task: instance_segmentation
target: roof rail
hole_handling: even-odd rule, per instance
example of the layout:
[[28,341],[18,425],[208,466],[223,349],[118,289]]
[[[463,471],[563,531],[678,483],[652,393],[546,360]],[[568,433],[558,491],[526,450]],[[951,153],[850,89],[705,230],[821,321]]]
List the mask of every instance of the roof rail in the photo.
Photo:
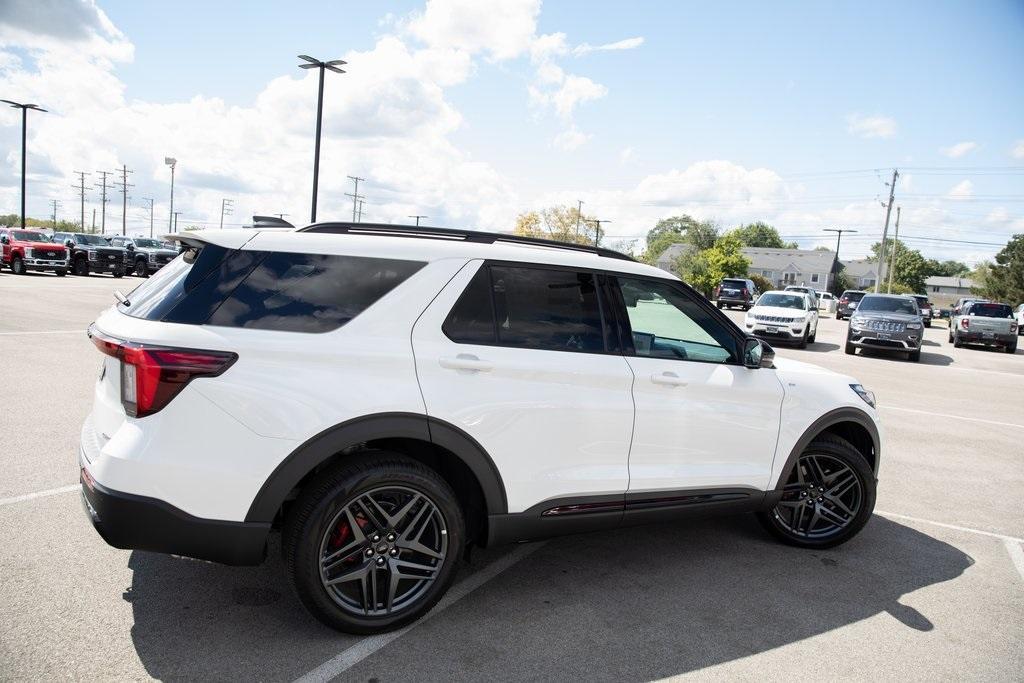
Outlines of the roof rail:
[[604,257],[632,261],[636,261],[632,257],[617,251],[601,247],[523,236],[466,229],[457,229],[423,226],[369,223],[339,222],[323,222],[299,228],[297,232],[308,232],[338,234],[352,234],[437,239],[487,244],[502,242],[561,249],[593,254]]

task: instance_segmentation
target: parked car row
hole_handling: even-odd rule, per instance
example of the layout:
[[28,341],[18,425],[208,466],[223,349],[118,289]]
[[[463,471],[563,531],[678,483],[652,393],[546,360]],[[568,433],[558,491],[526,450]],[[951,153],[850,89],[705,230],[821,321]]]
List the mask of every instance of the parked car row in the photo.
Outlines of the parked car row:
[[62,277],[69,273],[85,276],[95,273],[108,273],[118,278],[131,273],[145,278],[174,259],[179,251],[161,240],[120,236],[107,237],[90,233],[56,232],[52,236],[40,230],[0,227],[0,244],[2,248],[2,264],[18,275],[31,271],[52,272]]

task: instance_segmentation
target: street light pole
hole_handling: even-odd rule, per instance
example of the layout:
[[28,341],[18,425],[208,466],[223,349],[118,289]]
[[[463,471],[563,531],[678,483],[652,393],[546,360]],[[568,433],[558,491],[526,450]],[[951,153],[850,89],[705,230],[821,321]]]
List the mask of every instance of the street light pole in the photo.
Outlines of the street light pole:
[[15,102],[8,100],[0,100],[1,101],[10,104],[12,108],[18,108],[22,110],[22,146],[21,169],[21,228],[25,230],[26,220],[26,170],[27,128],[27,111],[31,109],[42,112],[48,111],[34,104],[24,104]]
[[311,212],[311,223],[316,221],[320,151],[325,70],[329,70],[338,73],[346,73],[337,66],[347,64],[342,60],[321,61],[306,55],[299,55],[298,58],[308,62],[304,64],[300,64],[299,68],[308,69],[319,68],[318,100],[317,107],[312,195]]
[[174,214],[173,205],[175,169],[177,161],[175,158],[165,157],[165,164],[170,166],[171,170],[170,202],[169,221],[169,232],[174,232],[173,228]]

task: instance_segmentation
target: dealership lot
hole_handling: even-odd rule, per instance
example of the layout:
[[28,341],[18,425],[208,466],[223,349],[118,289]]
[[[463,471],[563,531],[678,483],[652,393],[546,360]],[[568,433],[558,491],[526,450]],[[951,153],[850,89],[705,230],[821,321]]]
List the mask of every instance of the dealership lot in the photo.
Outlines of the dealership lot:
[[812,362],[854,376],[878,395],[886,430],[876,515],[862,534],[837,550],[807,552],[775,544],[747,517],[636,528],[475,552],[462,578],[432,617],[405,632],[366,639],[334,633],[313,620],[292,596],[274,545],[261,568],[231,568],[172,557],[111,549],[90,529],[76,494],[78,429],[89,408],[99,356],[83,334],[88,323],[138,278],[16,276],[0,273],[0,387],[3,392],[0,523],[6,542],[0,554],[0,677],[5,679],[100,678],[324,679],[336,675],[346,680],[525,679],[645,680],[685,674],[724,679],[792,678],[1019,679],[1024,657],[1024,348],[1014,355],[947,344],[944,323],[929,328],[920,364],[882,353],[852,357],[841,350],[847,323],[822,317],[816,342],[804,350],[778,347],[779,356]]

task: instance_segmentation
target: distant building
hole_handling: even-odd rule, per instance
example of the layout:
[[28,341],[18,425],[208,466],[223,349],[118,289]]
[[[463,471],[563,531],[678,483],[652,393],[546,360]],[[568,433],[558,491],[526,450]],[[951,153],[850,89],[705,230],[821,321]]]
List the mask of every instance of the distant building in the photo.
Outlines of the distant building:
[[843,263],[846,274],[852,283],[854,289],[866,290],[869,288],[873,288],[878,278],[877,271],[877,261],[873,259],[868,259],[864,259],[845,261]]
[[971,296],[973,287],[977,286],[976,282],[968,278],[953,276],[932,276],[925,279],[926,292],[930,300],[940,305],[948,305],[953,303],[959,298]]
[[680,256],[693,250],[693,245],[684,243],[673,243],[661,253],[657,259],[655,265],[659,268],[678,275],[678,273],[675,267],[675,262]]
[[741,251],[751,262],[747,274],[761,276],[771,281],[774,287],[783,288],[788,285],[801,285],[824,291],[830,288],[833,278],[832,271],[835,260],[835,253],[830,250],[812,250],[745,247]]

